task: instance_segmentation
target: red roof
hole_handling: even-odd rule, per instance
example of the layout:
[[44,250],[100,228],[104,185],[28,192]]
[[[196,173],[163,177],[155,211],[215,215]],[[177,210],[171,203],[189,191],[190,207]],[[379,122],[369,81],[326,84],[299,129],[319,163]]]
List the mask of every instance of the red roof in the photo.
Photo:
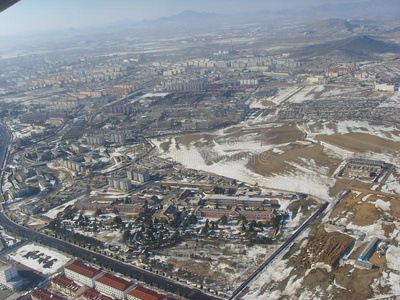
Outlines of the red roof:
[[92,267],[86,265],[78,261],[75,261],[70,264],[66,266],[65,267],[65,268],[82,275],[90,278],[94,278],[97,275],[101,273],[101,271]]
[[130,295],[142,300],[158,300],[165,299],[167,295],[163,295],[142,286],[138,285],[127,294]]
[[59,275],[57,276],[56,276],[51,279],[52,283],[53,283],[64,288],[70,290],[71,292],[75,292],[81,287],[73,281],[63,276]]
[[96,282],[102,283],[118,290],[123,291],[127,290],[127,289],[135,283],[131,282],[130,282],[119,277],[112,275],[108,273],[106,273],[97,279],[96,278]]
[[47,300],[63,300],[63,298],[59,296],[48,291],[49,290],[38,288],[40,289],[35,289],[31,294],[31,295],[34,299]]
[[103,295],[99,292],[94,289],[88,289],[83,293],[83,297],[84,299],[93,300],[114,300],[116,299]]

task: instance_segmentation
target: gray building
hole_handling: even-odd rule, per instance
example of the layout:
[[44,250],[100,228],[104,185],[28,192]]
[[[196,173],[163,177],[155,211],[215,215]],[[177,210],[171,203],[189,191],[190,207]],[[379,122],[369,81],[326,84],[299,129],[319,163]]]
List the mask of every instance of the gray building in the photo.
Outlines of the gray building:
[[137,181],[142,182],[147,182],[150,180],[150,176],[148,171],[133,170],[129,170],[128,172],[127,170],[127,177],[128,179]]

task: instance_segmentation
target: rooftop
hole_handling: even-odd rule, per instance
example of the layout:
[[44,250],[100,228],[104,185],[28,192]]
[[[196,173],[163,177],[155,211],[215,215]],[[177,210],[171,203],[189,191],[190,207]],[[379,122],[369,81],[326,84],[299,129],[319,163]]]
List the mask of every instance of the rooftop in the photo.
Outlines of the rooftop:
[[165,299],[166,297],[166,295],[164,295],[160,294],[155,291],[149,289],[142,286],[138,285],[127,294],[130,295],[142,300],[158,300]]
[[87,277],[92,278],[101,273],[101,271],[97,269],[86,265],[78,261],[75,261],[70,264],[64,267],[67,269],[80,274]]
[[118,290],[123,291],[127,290],[128,288],[134,284],[134,283],[113,275],[109,274],[110,273],[105,273],[95,281],[109,286],[113,288]]

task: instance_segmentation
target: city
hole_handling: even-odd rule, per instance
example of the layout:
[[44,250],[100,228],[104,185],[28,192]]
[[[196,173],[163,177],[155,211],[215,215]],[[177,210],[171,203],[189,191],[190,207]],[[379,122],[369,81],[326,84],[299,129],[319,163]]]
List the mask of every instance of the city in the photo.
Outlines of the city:
[[[390,1],[375,12],[372,0],[359,3],[345,1],[325,8],[313,7],[319,13],[311,19],[299,8],[234,15],[200,12],[187,10],[175,15],[134,23],[124,22],[78,29],[58,30],[22,42],[23,36],[0,36],[0,98],[1,183],[0,242],[0,299],[310,299],[400,299],[400,90],[400,41],[398,15],[400,4]],[[0,14],[6,14],[24,5],[23,0]],[[348,16],[337,15],[343,6],[348,8]],[[365,5],[362,16],[358,5]]]

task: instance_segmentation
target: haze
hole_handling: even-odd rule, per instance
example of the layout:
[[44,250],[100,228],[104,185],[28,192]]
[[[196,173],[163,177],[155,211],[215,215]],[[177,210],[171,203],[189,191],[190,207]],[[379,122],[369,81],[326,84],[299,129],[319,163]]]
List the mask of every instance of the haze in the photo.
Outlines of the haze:
[[191,0],[153,0],[144,2],[136,0],[132,1],[122,0],[111,1],[101,0],[87,0],[83,1],[75,0],[64,1],[56,0],[39,0],[31,1],[23,0],[7,10],[0,15],[0,35],[11,35],[41,30],[50,30],[65,29],[71,27],[81,27],[97,25],[115,22],[123,20],[132,20],[139,21],[145,19],[153,19],[161,17],[167,17],[181,12],[185,10],[192,10],[230,14],[248,11],[284,9],[288,8],[313,5],[320,5],[325,3],[354,2],[362,2],[364,1],[344,0],[338,1],[304,0],[300,1],[292,0],[275,1],[269,0],[252,0],[244,2],[237,0],[221,0],[215,1],[207,0],[203,1]]

